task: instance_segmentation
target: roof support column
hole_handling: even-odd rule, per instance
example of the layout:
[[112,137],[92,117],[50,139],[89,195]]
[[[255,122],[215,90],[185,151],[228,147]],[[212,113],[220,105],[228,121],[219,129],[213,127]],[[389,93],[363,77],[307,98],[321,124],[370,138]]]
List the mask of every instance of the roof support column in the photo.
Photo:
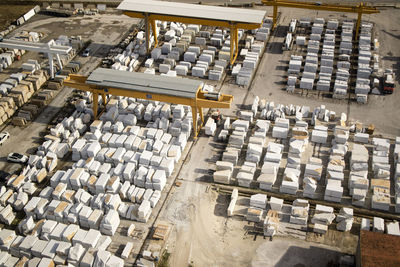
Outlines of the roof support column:
[[273,22],[272,29],[274,30],[276,28],[277,22],[278,10],[278,6],[275,0],[275,5],[273,7]]
[[203,126],[204,123],[204,119],[203,108],[202,107],[198,107],[198,113],[200,114],[200,118]]
[[151,18],[150,18],[149,22],[150,22],[154,38],[154,47],[157,47],[158,45],[158,37],[156,31],[157,30],[156,23],[155,19]]
[[230,32],[230,64],[233,65],[237,57],[238,53],[238,29],[236,25],[232,23],[231,25]]
[[194,139],[197,139],[198,134],[198,130],[197,121],[198,120],[197,115],[197,107],[195,106],[191,106],[192,114],[193,125]]
[[97,119],[98,107],[98,100],[99,94],[97,93],[92,93],[93,103],[93,109],[94,119]]
[[102,93],[101,95],[103,103],[104,109],[106,107],[107,103],[107,98],[105,93]]
[[150,31],[149,18],[148,13],[145,13],[145,28],[146,40],[146,44],[147,54],[151,53],[150,52]]

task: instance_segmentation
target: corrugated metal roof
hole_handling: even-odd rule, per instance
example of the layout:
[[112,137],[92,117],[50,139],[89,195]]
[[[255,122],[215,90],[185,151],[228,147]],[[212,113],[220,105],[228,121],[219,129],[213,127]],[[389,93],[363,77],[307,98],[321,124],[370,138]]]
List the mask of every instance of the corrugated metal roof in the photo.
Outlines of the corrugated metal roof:
[[115,88],[143,92],[153,94],[160,94],[194,99],[198,90],[202,83],[201,81],[184,78],[180,78],[147,74],[144,73],[130,72],[110,69],[98,68],[91,73],[86,82],[87,84],[96,85],[107,88]]
[[238,8],[222,7],[202,5],[191,4],[172,2],[147,0],[124,0],[118,7],[117,9],[127,11],[140,12],[165,15],[169,15],[183,17],[188,17],[224,21],[228,21],[245,23],[258,24],[262,23],[266,11]]

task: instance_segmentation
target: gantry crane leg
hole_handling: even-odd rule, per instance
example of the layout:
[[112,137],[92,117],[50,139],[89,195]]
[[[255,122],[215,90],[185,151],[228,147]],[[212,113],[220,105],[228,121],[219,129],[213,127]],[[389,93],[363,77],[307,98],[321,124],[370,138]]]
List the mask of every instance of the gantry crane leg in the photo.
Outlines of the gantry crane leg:
[[230,64],[233,65],[238,55],[238,27],[237,29],[236,25],[232,25],[230,29]]
[[278,6],[276,5],[275,5],[273,7],[273,22],[272,29],[273,31],[276,27],[277,23],[278,10]]
[[93,114],[95,119],[99,118],[98,117],[97,114],[98,116],[98,100],[99,94],[97,93],[92,93],[93,105],[92,110],[93,108]]

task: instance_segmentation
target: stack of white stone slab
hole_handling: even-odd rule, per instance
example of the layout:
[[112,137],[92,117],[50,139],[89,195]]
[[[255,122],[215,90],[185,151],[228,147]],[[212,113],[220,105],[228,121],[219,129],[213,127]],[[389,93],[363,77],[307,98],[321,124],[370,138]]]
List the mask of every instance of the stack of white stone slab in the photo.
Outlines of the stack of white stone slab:
[[[260,56],[263,50],[265,45],[265,41],[255,41],[253,42],[245,42],[249,44],[246,48],[246,49],[251,48],[249,49],[251,50],[246,53],[245,58],[242,65],[239,70],[238,67],[235,72],[236,76],[236,84],[240,85],[247,86],[249,85],[259,61]],[[229,58],[225,59],[229,61]]]
[[292,128],[292,138],[290,139],[289,146],[289,150],[287,163],[286,167],[298,169],[300,169],[302,155],[306,148],[308,144],[308,133],[307,128],[303,127],[296,127],[296,126]]
[[391,183],[390,179],[391,173],[391,166],[389,160],[390,147],[391,145],[389,139],[377,138],[373,138],[372,143],[374,147],[372,158],[372,166],[374,174],[373,179],[372,177],[371,182],[373,193],[371,203],[371,207],[375,209],[383,210],[388,211],[390,206],[390,193]]
[[278,171],[280,166],[282,155],[284,147],[282,144],[272,143],[274,142],[268,142],[267,150],[261,170],[261,174],[257,179],[260,189],[265,190],[271,190],[276,180]]
[[344,207],[340,209],[339,213],[336,218],[337,225],[336,226],[337,230],[342,231],[350,231],[352,227],[353,221],[353,209],[349,208],[344,208]]
[[[251,162],[258,164],[260,161],[263,150],[263,144],[261,144],[249,143],[247,147],[246,157],[246,161]],[[263,142],[263,140],[260,141]],[[254,141],[255,143],[255,140]]]
[[318,125],[319,126],[315,126],[313,131],[312,132],[311,141],[315,143],[321,144],[325,144],[327,143],[328,135],[328,130],[326,126]]
[[265,236],[269,237],[273,237],[277,232],[279,227],[279,217],[271,217],[267,215],[264,221],[263,229],[264,235]]
[[209,117],[205,125],[205,131],[206,135],[213,136],[215,135],[216,130],[216,126],[217,126],[213,118]]
[[233,170],[234,168],[234,164],[231,162],[223,161],[219,161],[215,164],[217,165],[216,170],[213,175],[214,182],[219,183],[226,184],[230,184],[231,179]]
[[396,222],[390,222],[386,223],[386,233],[389,234],[393,235],[400,236],[400,233],[399,222],[395,221]]
[[374,217],[373,220],[373,231],[375,232],[384,233],[385,227],[385,222],[383,218],[378,217]]
[[240,148],[230,146],[229,145],[223,153],[222,158],[223,161],[231,162],[234,165],[236,165],[238,161],[240,152]]
[[282,183],[279,191],[282,193],[290,194],[295,195],[297,192],[299,188],[299,180],[301,171],[297,169],[293,168],[285,168],[285,171],[284,171]]
[[[313,110],[311,117],[311,120],[310,125],[314,125],[314,127],[317,123],[317,121],[322,121],[326,122],[333,121],[336,119],[336,113],[327,109],[326,109],[325,105],[321,105]],[[318,124],[316,130],[322,131],[326,131],[327,129],[326,127]],[[323,137],[322,140],[324,139]]]
[[262,218],[263,218],[264,210],[259,208],[250,207],[247,209],[246,220],[253,222],[257,222],[255,223],[261,222]]
[[303,58],[298,56],[293,55],[292,54],[291,59],[289,62],[289,66],[288,73],[291,74],[298,74],[300,71],[302,64],[302,62]]
[[238,172],[236,177],[239,186],[244,187],[250,188],[251,185],[253,181],[254,176],[256,169],[256,164],[252,162],[245,162],[241,167]]
[[309,211],[309,205],[308,200],[300,199],[296,199],[293,203],[292,205],[290,219],[290,223],[306,226],[307,226]]
[[396,137],[394,147],[393,159],[395,166],[395,174],[394,178],[395,188],[395,211],[396,213],[400,213],[400,163],[399,159],[400,149],[400,137]]
[[267,195],[263,194],[254,194],[256,195],[252,195],[250,199],[250,206],[253,207],[262,209],[266,209],[267,203]]
[[270,121],[266,120],[260,120],[260,119],[256,121],[255,130],[253,136],[253,137],[258,138],[265,138],[267,133],[269,130],[270,125]]
[[262,41],[266,41],[268,38],[270,32],[270,28],[269,27],[265,27],[263,26],[259,28],[258,27],[255,38],[257,39],[255,40]]
[[368,168],[370,167],[368,166],[369,156],[368,151],[364,145],[354,144],[351,152],[350,165],[350,173],[349,182],[348,186],[350,190],[350,195],[352,195],[352,204],[358,206],[364,206],[367,193],[369,189]]
[[358,61],[357,76],[355,92],[358,100],[359,99],[367,98],[367,96],[371,89],[370,84],[370,76],[373,70],[370,68],[370,64],[372,56],[371,48],[372,36],[372,23],[364,22],[361,24],[361,28],[359,40],[359,54]]
[[281,212],[283,205],[283,199],[272,197],[270,197],[269,204],[269,208],[272,210],[279,212]]
[[323,168],[321,159],[311,157],[306,165],[304,174],[303,183],[303,196],[306,197],[312,198],[316,198],[316,194],[315,194],[317,187],[318,183],[321,179],[322,172]]
[[272,137],[274,138],[285,139],[288,137],[289,127],[289,120],[284,118],[278,118],[275,120],[275,124],[272,131]]
[[332,223],[335,218],[335,214],[333,213],[334,211],[332,207],[317,204],[315,209],[315,213],[312,218],[311,221],[314,225],[312,230],[316,233],[324,234],[328,231],[328,226]]

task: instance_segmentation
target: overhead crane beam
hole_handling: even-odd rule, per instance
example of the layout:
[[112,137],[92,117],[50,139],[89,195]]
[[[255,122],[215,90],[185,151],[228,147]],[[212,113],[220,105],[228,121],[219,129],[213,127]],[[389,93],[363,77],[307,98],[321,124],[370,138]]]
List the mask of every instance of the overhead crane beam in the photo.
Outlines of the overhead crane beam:
[[345,5],[333,5],[321,3],[301,2],[297,1],[283,0],[262,0],[262,3],[267,6],[273,6],[273,28],[277,27],[276,26],[277,20],[278,7],[283,7],[296,8],[316,10],[329,11],[337,12],[356,13],[358,14],[356,28],[356,32],[355,39],[357,39],[359,33],[359,29],[361,24],[362,14],[372,14],[381,13],[375,7],[369,6],[362,2],[355,6]]
[[55,41],[51,40],[47,43],[36,43],[24,41],[9,39],[3,39],[0,43],[0,48],[16,49],[21,50],[25,50],[37,52],[46,53],[48,57],[49,61],[50,69],[50,74],[52,78],[54,78],[53,55],[55,55],[58,63],[62,70],[62,66],[59,54],[67,55],[73,48],[69,46],[56,45]]
[[[207,99],[207,92],[201,90],[201,86],[198,87],[194,98],[190,98],[177,96],[173,96],[159,93],[150,93],[133,89],[129,90],[122,88],[100,86],[88,83],[88,77],[74,74],[70,74],[64,82],[64,85],[84,91],[91,92],[93,100],[93,113],[96,120],[98,117],[98,99],[99,95],[103,97],[103,103],[105,103],[105,99],[107,94],[118,96],[122,96],[157,101],[169,103],[186,105],[191,106],[192,112],[193,127],[194,133],[194,138],[197,138],[199,132],[204,121],[204,108],[230,108],[233,100],[233,95],[218,94],[218,99]],[[198,126],[198,113],[200,117],[201,122]],[[150,80],[151,76],[149,76]]]

